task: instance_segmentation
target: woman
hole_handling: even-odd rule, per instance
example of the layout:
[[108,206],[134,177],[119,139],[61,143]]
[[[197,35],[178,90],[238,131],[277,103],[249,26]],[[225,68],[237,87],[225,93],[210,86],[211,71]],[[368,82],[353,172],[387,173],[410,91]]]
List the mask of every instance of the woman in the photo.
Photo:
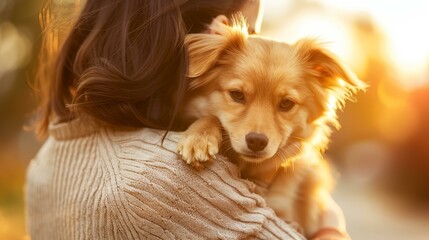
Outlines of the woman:
[[165,130],[177,130],[174,121],[186,90],[187,54],[183,44],[185,33],[205,31],[213,18],[223,19],[222,14],[227,16],[240,11],[248,18],[251,30],[258,31],[260,20],[260,2],[256,0],[175,0],[144,1],[140,0],[87,0],[85,5],[60,50],[54,68],[41,70],[42,99],[39,110],[38,133],[42,136],[48,135],[46,142],[28,168],[26,191],[27,220],[30,238],[37,239],[217,239],[259,238],[268,239],[303,239],[300,235],[267,208],[262,198],[254,193],[254,185],[238,178],[237,168],[221,157],[202,171],[197,171],[178,160],[175,151],[180,133],[171,131],[165,136]]

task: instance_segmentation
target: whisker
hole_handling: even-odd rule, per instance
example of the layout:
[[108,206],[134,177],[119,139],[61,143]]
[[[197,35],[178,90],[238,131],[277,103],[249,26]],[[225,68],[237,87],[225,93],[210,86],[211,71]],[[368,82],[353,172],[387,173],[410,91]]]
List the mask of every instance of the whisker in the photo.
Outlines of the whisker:
[[290,138],[298,140],[303,141],[306,140],[304,138],[291,135],[291,136],[288,137]]
[[293,168],[295,160],[295,158],[302,154],[303,154],[303,150],[300,146],[302,145],[298,142],[293,142],[286,148],[280,148],[277,153],[280,159],[278,164],[282,165],[285,164],[285,163]]

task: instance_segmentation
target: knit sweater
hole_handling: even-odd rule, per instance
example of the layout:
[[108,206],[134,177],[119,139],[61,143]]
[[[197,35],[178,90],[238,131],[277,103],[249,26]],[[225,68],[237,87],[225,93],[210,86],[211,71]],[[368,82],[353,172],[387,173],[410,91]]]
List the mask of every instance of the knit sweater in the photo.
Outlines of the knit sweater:
[[56,124],[50,127],[50,136],[30,164],[27,172],[26,195],[27,225],[29,234],[32,240],[96,239],[304,239],[295,230],[276,216],[272,210],[266,206],[264,199],[255,193],[255,185],[248,181],[240,179],[236,166],[220,156],[216,160],[199,170],[187,165],[179,159],[175,152],[180,133],[171,131],[161,145],[162,136],[166,132],[150,129],[113,129],[88,120],[77,119],[67,123]]

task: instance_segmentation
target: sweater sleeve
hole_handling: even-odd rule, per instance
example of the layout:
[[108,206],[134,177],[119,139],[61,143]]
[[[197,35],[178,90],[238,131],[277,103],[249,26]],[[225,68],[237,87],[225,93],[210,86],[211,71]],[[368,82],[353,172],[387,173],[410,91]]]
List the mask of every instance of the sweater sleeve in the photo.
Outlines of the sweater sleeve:
[[254,193],[255,184],[239,178],[237,168],[221,156],[211,163],[198,170],[186,164],[177,157],[175,150],[180,134],[173,132],[169,133],[161,145],[161,141],[163,132],[147,129],[132,132],[104,131],[103,138],[105,139],[104,158],[107,162],[106,166],[113,177],[112,184],[117,187],[108,195],[109,205],[115,206],[112,210],[117,223],[116,228],[122,229],[123,239],[295,239],[304,239],[293,228],[277,217],[273,211],[267,207],[263,198]]

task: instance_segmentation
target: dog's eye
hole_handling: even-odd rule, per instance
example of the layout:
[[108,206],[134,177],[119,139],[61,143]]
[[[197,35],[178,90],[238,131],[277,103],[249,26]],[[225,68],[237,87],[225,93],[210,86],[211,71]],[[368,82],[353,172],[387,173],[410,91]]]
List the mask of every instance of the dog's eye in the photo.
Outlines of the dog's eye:
[[240,103],[244,103],[245,99],[244,93],[238,90],[232,90],[234,91],[229,91],[229,93],[232,99],[237,102]]
[[295,105],[295,101],[294,103],[293,101],[288,99],[285,99],[281,101],[280,105],[280,109],[283,111],[288,111],[292,109]]

